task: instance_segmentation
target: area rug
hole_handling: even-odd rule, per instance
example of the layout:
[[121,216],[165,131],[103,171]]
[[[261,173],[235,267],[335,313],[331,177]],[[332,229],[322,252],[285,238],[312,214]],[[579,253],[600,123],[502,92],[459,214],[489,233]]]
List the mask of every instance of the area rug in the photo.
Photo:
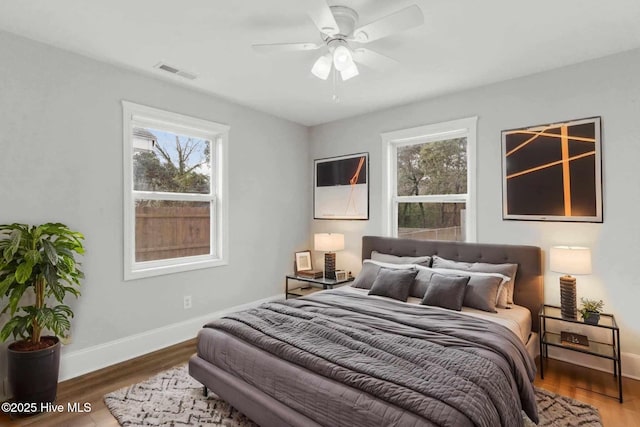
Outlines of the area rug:
[[[187,366],[183,365],[159,374],[145,381],[105,395],[104,400],[107,407],[122,426],[206,426],[243,427],[256,427],[256,424],[210,392],[208,397],[203,396],[201,384],[189,376]],[[539,410],[540,422],[538,426],[547,427],[567,427],[582,426],[603,427],[597,408],[590,405],[536,387],[536,397]],[[527,427],[536,425],[525,417],[525,423]]]

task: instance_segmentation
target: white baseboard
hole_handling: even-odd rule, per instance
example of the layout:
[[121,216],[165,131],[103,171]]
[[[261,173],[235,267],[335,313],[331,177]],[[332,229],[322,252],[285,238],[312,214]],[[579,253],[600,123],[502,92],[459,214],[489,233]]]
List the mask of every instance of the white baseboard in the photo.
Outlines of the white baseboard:
[[[613,361],[608,359],[603,359],[598,357],[566,350],[554,347],[549,347],[549,358],[560,360],[565,362],[598,370],[613,373]],[[640,380],[640,355],[639,354],[621,352],[622,365],[622,376],[637,380]]]
[[63,381],[119,363],[196,337],[198,332],[204,324],[214,319],[219,318],[229,313],[248,309],[264,303],[283,299],[283,295],[277,295],[226,309],[202,316],[112,341],[76,351],[65,352],[64,347],[61,356],[59,381]]

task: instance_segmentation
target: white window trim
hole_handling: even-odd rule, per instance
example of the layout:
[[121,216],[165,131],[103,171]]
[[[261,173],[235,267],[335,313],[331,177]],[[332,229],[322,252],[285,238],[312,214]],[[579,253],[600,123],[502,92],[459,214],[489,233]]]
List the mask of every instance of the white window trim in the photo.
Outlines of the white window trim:
[[[477,238],[476,191],[476,164],[477,116],[389,132],[381,133],[382,143],[382,166],[383,170],[382,195],[382,234],[388,236],[397,237],[397,211],[394,206],[402,201],[447,202],[466,202],[466,242],[475,242]],[[467,196],[454,195],[397,196],[397,147],[459,137],[467,137]]]
[[[228,234],[228,142],[229,126],[141,105],[122,100],[123,114],[124,215],[124,280],[131,280],[198,269],[214,267],[228,264],[229,243]],[[198,195],[155,192],[142,192],[145,199],[201,201],[212,201],[211,218],[211,246],[213,255],[204,255],[153,261],[135,262],[135,216],[133,182],[132,133],[134,123],[138,126],[158,127],[171,132],[182,133],[212,141],[212,159],[216,158],[216,166],[213,170],[211,195]]]

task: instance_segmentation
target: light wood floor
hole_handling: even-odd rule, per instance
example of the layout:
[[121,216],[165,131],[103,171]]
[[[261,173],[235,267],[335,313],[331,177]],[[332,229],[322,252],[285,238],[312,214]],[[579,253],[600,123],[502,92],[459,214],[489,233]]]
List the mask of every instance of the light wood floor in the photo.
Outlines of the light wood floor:
[[[82,414],[43,414],[28,418],[10,420],[5,414],[0,414],[0,426],[14,427],[23,426],[62,426],[66,427],[87,426],[105,426],[114,427],[119,425],[105,406],[102,399],[104,394],[141,381],[173,366],[186,362],[195,351],[195,339],[98,371],[60,383],[57,402],[65,405],[69,402],[91,403],[92,412]],[[534,385],[593,405],[599,408],[605,427],[631,427],[640,425],[640,382],[625,378],[623,382],[624,396],[624,403],[620,404],[617,399],[605,395],[615,396],[617,392],[617,383],[611,374],[580,367],[554,360],[545,361],[545,379],[541,380],[538,375]]]

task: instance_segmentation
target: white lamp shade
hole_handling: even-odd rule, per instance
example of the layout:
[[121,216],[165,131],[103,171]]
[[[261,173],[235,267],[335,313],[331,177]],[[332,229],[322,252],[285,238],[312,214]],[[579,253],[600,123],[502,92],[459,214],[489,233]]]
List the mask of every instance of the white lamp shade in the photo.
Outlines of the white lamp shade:
[[550,249],[550,270],[556,272],[566,274],[591,274],[592,270],[591,259],[591,252],[589,248],[583,247],[556,246]]
[[355,63],[356,62],[351,61],[351,65],[349,66],[345,69],[341,71],[340,72],[342,80],[345,81],[349,79],[358,75],[359,73],[358,69]]
[[330,73],[333,64],[331,54],[327,53],[317,59],[312,68],[311,72],[317,77],[323,80],[327,79]]
[[318,233],[314,235],[314,247],[316,251],[331,252],[339,251],[344,249],[344,235],[337,233]]
[[342,46],[342,45],[335,48],[333,52],[333,63],[335,67],[338,71],[342,71],[349,67],[353,62],[352,56],[350,51],[346,46]]

